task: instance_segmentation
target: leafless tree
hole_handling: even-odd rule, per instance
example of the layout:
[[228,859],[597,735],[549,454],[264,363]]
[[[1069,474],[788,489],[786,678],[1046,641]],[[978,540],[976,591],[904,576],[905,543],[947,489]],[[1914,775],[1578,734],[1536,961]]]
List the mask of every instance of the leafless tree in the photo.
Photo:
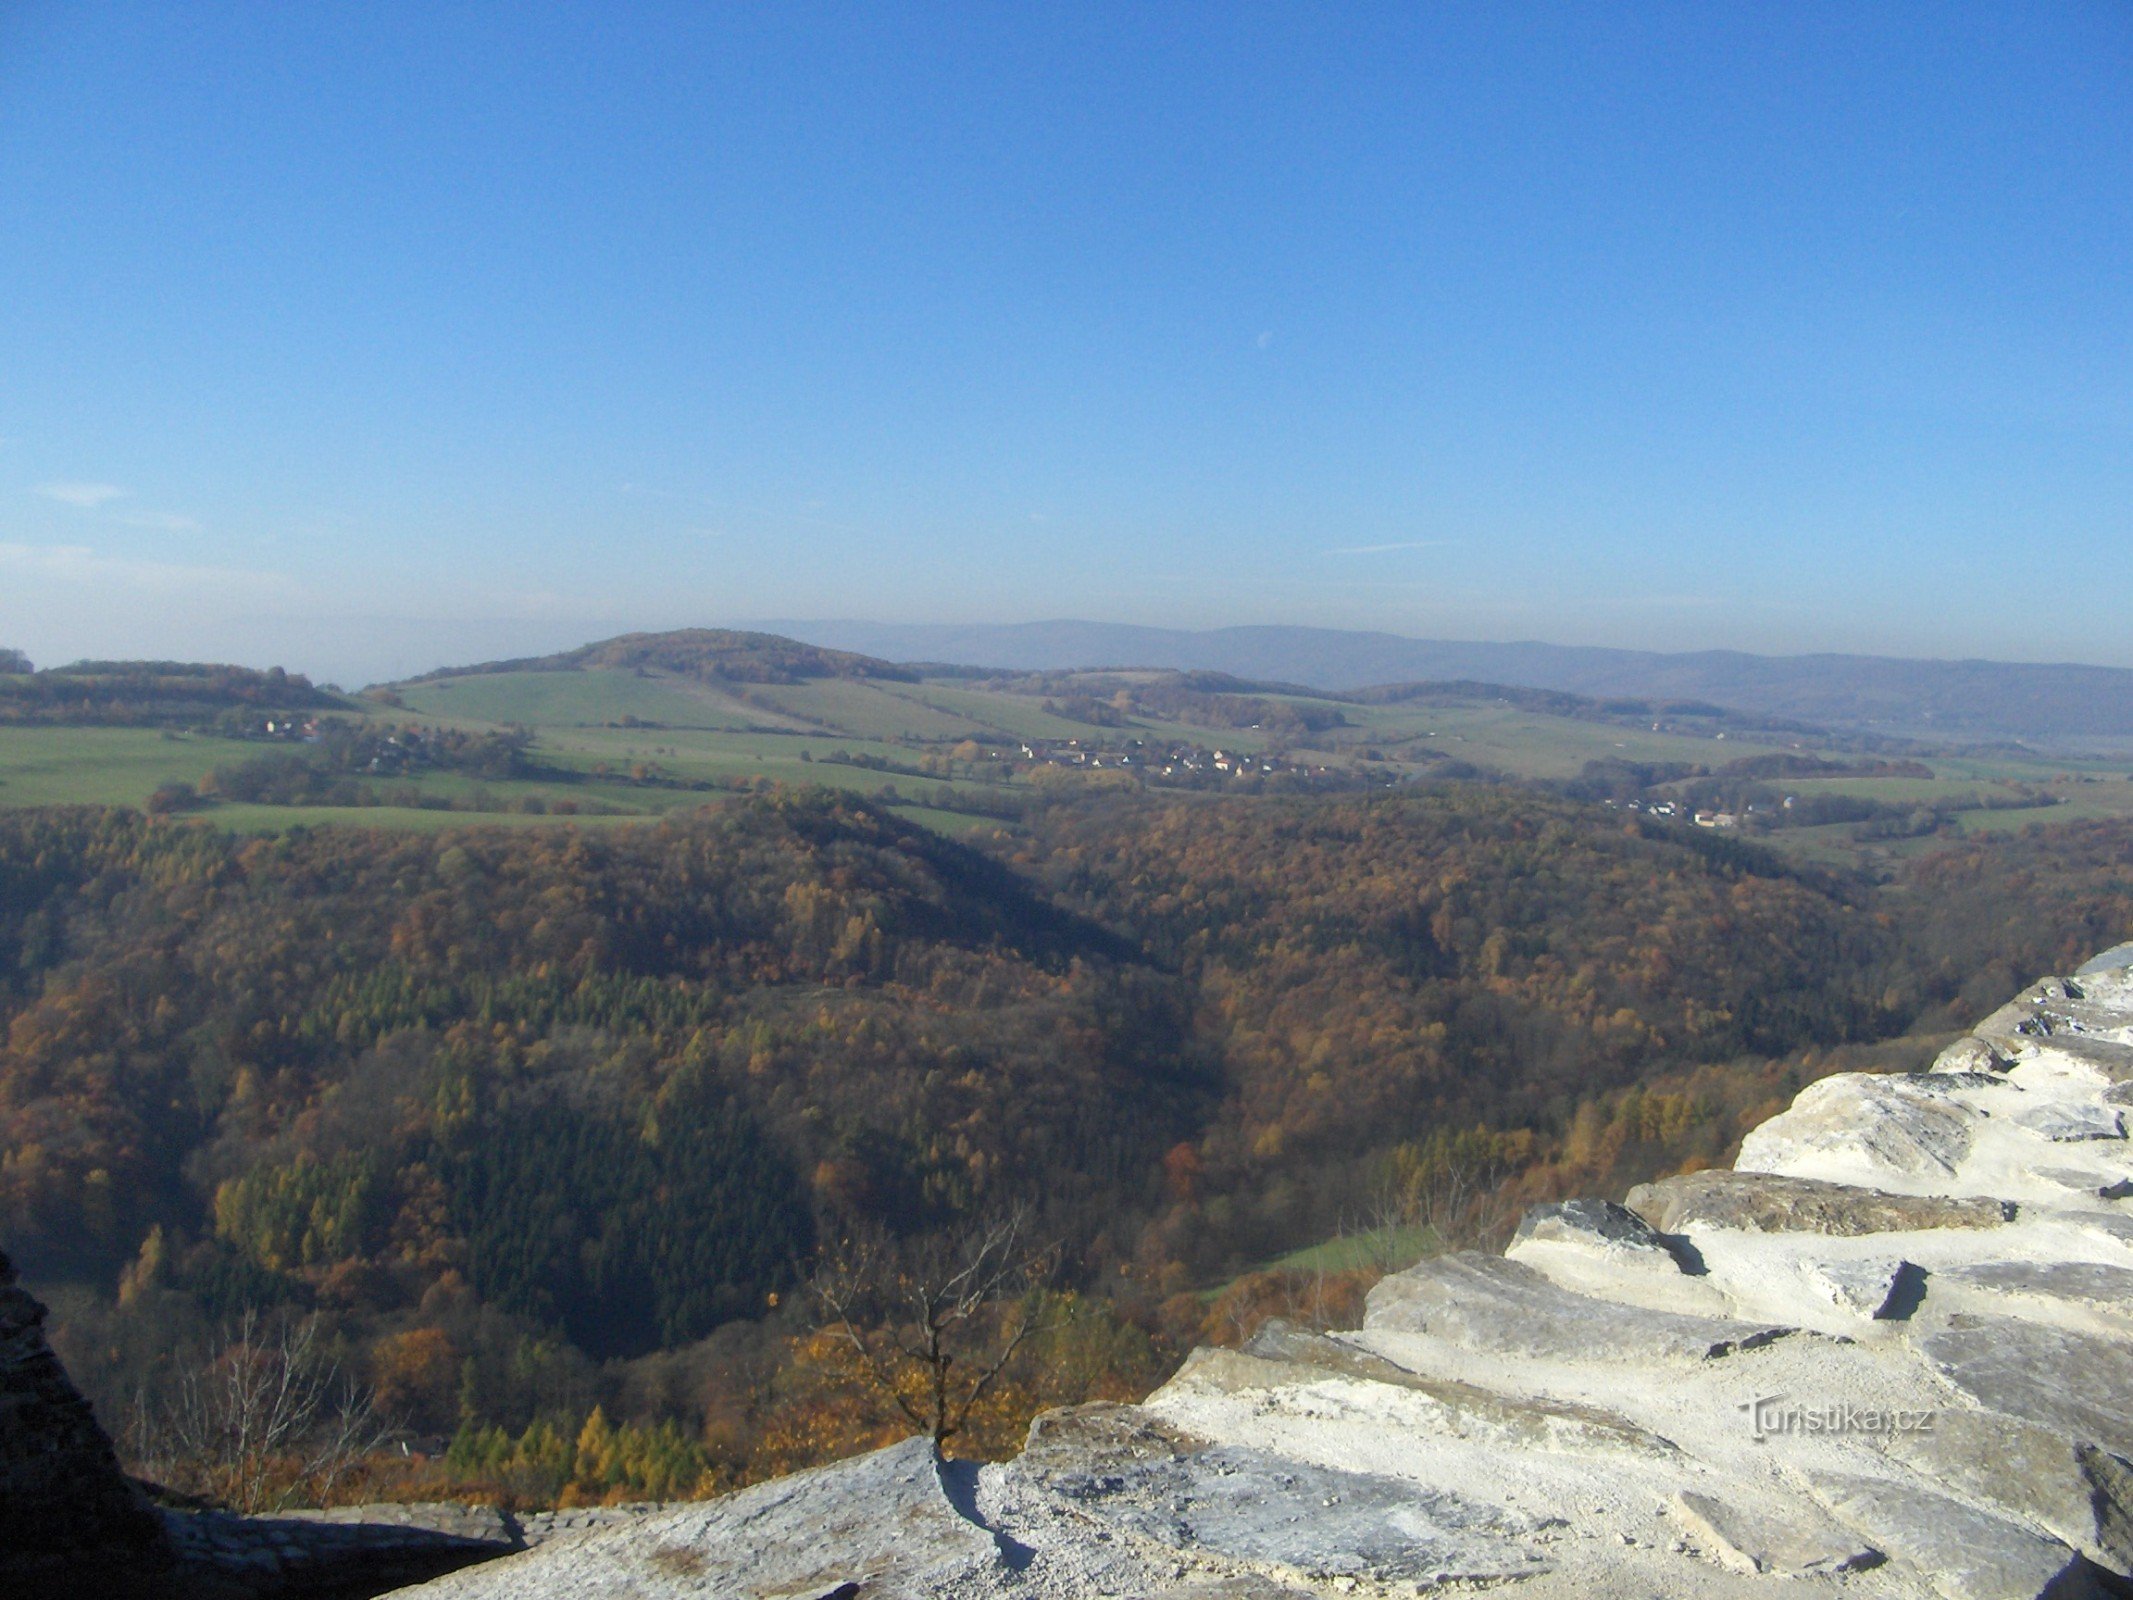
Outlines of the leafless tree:
[[1343,1226],[1343,1234],[1356,1239],[1368,1263],[1389,1272],[1411,1264],[1416,1254],[1429,1255],[1464,1249],[1495,1249],[1507,1242],[1520,1210],[1510,1182],[1515,1173],[1507,1164],[1496,1160],[1466,1161],[1454,1159],[1431,1163],[1422,1169],[1388,1178],[1375,1192],[1357,1224]]
[[1020,1209],[916,1245],[898,1244],[877,1233],[849,1241],[831,1253],[812,1283],[825,1325],[836,1330],[856,1356],[867,1382],[940,1447],[956,1434],[1030,1341],[1059,1324],[1046,1314],[1045,1286],[1057,1268],[1058,1248],[1030,1242],[1027,1210]]
[[304,1497],[322,1502],[362,1459],[380,1446],[384,1436],[370,1393],[354,1382],[320,1346],[316,1319],[266,1319],[249,1306],[230,1330],[220,1352],[186,1370],[160,1405],[136,1403],[134,1425],[136,1453],[150,1473],[175,1487],[190,1490],[249,1513],[282,1509]]
[[1517,1204],[1508,1187],[1509,1172],[1502,1164],[1492,1161],[1481,1164],[1447,1163],[1424,1177],[1412,1191],[1413,1218],[1425,1232],[1430,1251],[1498,1248],[1506,1242],[1517,1217]]

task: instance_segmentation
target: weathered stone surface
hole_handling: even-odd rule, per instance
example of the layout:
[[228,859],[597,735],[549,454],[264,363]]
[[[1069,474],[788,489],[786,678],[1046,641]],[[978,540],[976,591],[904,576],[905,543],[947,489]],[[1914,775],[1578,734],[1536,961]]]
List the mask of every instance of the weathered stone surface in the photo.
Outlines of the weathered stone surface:
[[550,1539],[633,1522],[645,1516],[669,1510],[671,1506],[660,1503],[626,1503],[613,1506],[581,1506],[542,1512],[529,1512],[509,1519],[517,1526],[521,1543],[527,1548],[533,1548]]
[[2011,1060],[1984,1040],[1973,1036],[1962,1039],[1949,1046],[1938,1055],[1929,1070],[1936,1074],[1958,1073],[1967,1075],[2004,1073],[2012,1064]]
[[1264,1360],[1394,1384],[1416,1384],[1428,1381],[1382,1355],[1360,1347],[1344,1339],[1275,1318],[1264,1322],[1242,1347],[1242,1353]]
[[2088,1262],[1991,1261],[1947,1268],[1936,1276],[1940,1284],[1993,1296],[2024,1298],[2129,1323],[2128,1331],[2133,1333],[2133,1269]]
[[282,1512],[273,1520],[284,1523],[332,1526],[351,1525],[381,1532],[396,1528],[511,1548],[525,1542],[520,1519],[495,1507],[451,1502],[407,1502],[403,1503],[374,1503],[316,1509],[300,1509]]
[[2034,1170],[2037,1178],[2065,1190],[2068,1194],[2115,1200],[2124,1198],[2133,1193],[2133,1181],[2111,1177],[2088,1168],[2059,1167],[2041,1167]]
[[2133,1247],[2133,1216],[2119,1213],[2087,1213],[2078,1216],[2078,1226],[2095,1235]]
[[46,1308],[18,1284],[12,1263],[0,1253],[0,1594],[115,1597],[161,1592],[172,1559],[160,1520],[122,1474],[111,1443],[47,1344],[43,1331]]
[[2054,1600],[2101,1599],[2109,1592],[2087,1560],[2064,1544],[2040,1536],[2012,1522],[1950,1498],[1888,1480],[1833,1473],[1813,1473],[1808,1480],[1838,1519],[1884,1550],[1929,1576],[1936,1591],[1950,1600],[2033,1600],[2048,1593]]
[[1507,1396],[1471,1383],[1414,1373],[1381,1356],[1318,1334],[1276,1322],[1265,1325],[1241,1351],[1199,1349],[1158,1396],[1195,1384],[1228,1389],[1291,1387],[1311,1382],[1319,1376],[1382,1384],[1424,1395],[1441,1409],[1433,1419],[1437,1430],[1452,1437],[1482,1440],[1508,1448],[1526,1447],[1673,1454],[1676,1448],[1667,1440],[1604,1408],[1572,1401]]
[[1674,1176],[1632,1188],[1625,1203],[1656,1229],[1669,1235],[1695,1228],[1727,1228],[1763,1232],[1804,1232],[1843,1237],[1940,1228],[1994,1228],[2011,1219],[2017,1211],[2011,1203],[1987,1198],[1895,1194],[1865,1187],[1759,1172],[1712,1170]]
[[1892,1320],[1908,1316],[1923,1296],[1926,1275],[1916,1264],[1900,1259],[1882,1258],[1863,1260],[1817,1261],[1802,1273],[1809,1286],[1839,1308],[1870,1320]]
[[1580,1199],[1539,1205],[1527,1209],[1514,1235],[1513,1246],[1529,1241],[1570,1244],[1609,1251],[1645,1251],[1672,1260],[1660,1235],[1640,1216],[1623,1206],[1603,1200]]
[[2020,1054],[2031,1040],[2045,1036],[2048,1030],[2037,1014],[2036,1001],[2023,997],[2009,1002],[1989,1014],[1973,1029],[1973,1037],[1995,1048]]
[[2133,1347],[2126,1342],[2011,1317],[1963,1316],[1921,1338],[1920,1348],[1949,1380],[1982,1405],[2060,1432],[2071,1439],[2093,1442],[2123,1457],[2133,1455]]
[[1221,1446],[1199,1451],[1153,1456],[1095,1472],[1050,1474],[1047,1486],[1088,1514],[1130,1534],[1173,1548],[1283,1569],[1308,1579],[1363,1578],[1377,1583],[1450,1581],[1530,1576],[1545,1564],[1530,1521],[1448,1491],[1425,1489],[1395,1479],[1320,1467],[1248,1448]]
[[2070,1523],[2073,1542],[2118,1575],[2133,1574],[2133,1464],[2086,1441],[2075,1446],[2075,1452],[2086,1488],[2090,1521],[2074,1518]]
[[1756,1504],[1746,1504],[1695,1491],[1682,1491],[1673,1498],[1674,1511],[1698,1546],[1723,1563],[1741,1572],[1785,1575],[1834,1574],[1881,1564],[1882,1553],[1813,1506],[1795,1502],[1774,1504],[1768,1495]]
[[2022,1107],[2009,1116],[2013,1123],[2054,1142],[2082,1142],[2096,1140],[2122,1140],[2127,1136],[2122,1112],[2099,1102],[2075,1102],[2053,1101]]
[[2114,1084],[2133,1080],[2133,1043],[2069,1033],[2059,1033],[2031,1042],[2032,1054],[2039,1060],[2060,1059],[2088,1069]]
[[[1137,1407],[1091,1404],[1039,1417],[1018,1460],[983,1475],[979,1503],[1030,1541],[1012,1593],[1029,1595],[1302,1596],[1329,1592],[1404,1593],[1440,1582],[1532,1576],[1548,1570],[1529,1537],[1542,1531],[1531,1517],[1375,1474],[1330,1469],[1267,1450],[1210,1444]],[[1074,1530],[1062,1549],[1061,1530]]]
[[2133,942],[2127,942],[2113,947],[2097,955],[2077,968],[2075,974],[2077,978],[2100,976],[2125,969],[2133,968]]
[[1168,1460],[1203,1447],[1205,1442],[1185,1435],[1137,1407],[1100,1402],[1043,1413],[1034,1419],[1016,1467],[1029,1474],[1048,1476],[1117,1472],[1154,1460]]
[[720,1596],[741,1600],[864,1594],[871,1600],[904,1595],[990,1592],[1006,1564],[999,1541],[952,1502],[930,1440],[914,1439],[871,1454],[763,1484],[722,1499],[676,1509],[567,1539],[442,1578],[415,1592],[458,1600],[518,1600],[531,1592],[552,1596]]
[[2104,969],[2092,975],[2046,980],[1988,1017],[1974,1031],[1976,1037],[2016,1058],[2057,1055],[2077,1061],[2117,1082],[2133,1076],[2133,986],[2124,969]]
[[1744,1137],[1736,1169],[1803,1176],[1833,1176],[1840,1168],[1845,1178],[1896,1178],[1936,1181],[1953,1176],[1971,1147],[1979,1119],[1977,1111],[1950,1099],[1947,1074],[1838,1074],[1807,1087],[1787,1110]]
[[1662,1236],[1628,1208],[1606,1201],[1575,1200],[1530,1207],[1505,1253],[1508,1258],[1532,1267],[1563,1289],[1599,1295],[1656,1310],[1702,1316],[1732,1316],[1734,1307],[1726,1295],[1705,1278],[1702,1261],[1688,1241]]
[[1885,1441],[1888,1453],[1948,1489],[2006,1511],[2019,1520],[2041,1527],[2091,1558],[2121,1572],[2133,1570],[2133,1471],[2098,1447],[2069,1438],[2064,1432],[1998,1413],[1947,1408],[1936,1413],[1931,1428],[1890,1434]]
[[1794,1331],[1790,1328],[1649,1310],[1563,1290],[1523,1263],[1471,1253],[1431,1260],[1381,1281],[1368,1295],[1365,1328],[1428,1333],[1472,1349],[1499,1354],[1588,1361],[1697,1362],[1760,1346]]

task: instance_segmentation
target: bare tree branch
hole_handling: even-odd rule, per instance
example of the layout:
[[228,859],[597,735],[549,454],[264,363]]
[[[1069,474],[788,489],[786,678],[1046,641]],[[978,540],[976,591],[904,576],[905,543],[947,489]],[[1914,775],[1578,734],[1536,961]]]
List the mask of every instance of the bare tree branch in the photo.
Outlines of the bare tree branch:
[[1042,1321],[1034,1297],[1056,1268],[1057,1248],[1029,1244],[1027,1212],[1019,1209],[956,1234],[897,1249],[879,1235],[856,1239],[830,1255],[815,1277],[814,1292],[825,1319],[857,1356],[867,1382],[940,1446],[957,1433],[1033,1337],[1058,1324]]
[[134,1434],[141,1458],[158,1477],[248,1512],[282,1509],[299,1498],[323,1499],[384,1437],[371,1397],[319,1347],[316,1319],[283,1320],[270,1326],[249,1306],[230,1329],[219,1352],[185,1372],[162,1407],[151,1409],[144,1398],[137,1402]]

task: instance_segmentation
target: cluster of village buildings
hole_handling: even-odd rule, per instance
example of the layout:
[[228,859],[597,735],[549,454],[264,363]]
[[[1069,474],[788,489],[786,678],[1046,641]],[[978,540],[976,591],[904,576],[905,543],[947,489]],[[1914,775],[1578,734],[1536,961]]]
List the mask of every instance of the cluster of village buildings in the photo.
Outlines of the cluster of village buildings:
[[1108,745],[1071,738],[1064,740],[1032,740],[987,752],[993,760],[1019,760],[1038,765],[1096,770],[1125,770],[1149,780],[1191,781],[1200,777],[1235,778],[1284,774],[1319,777],[1331,776],[1336,770],[1326,764],[1297,761],[1272,753],[1255,754],[1174,741],[1152,742],[1136,738]]
[[[1693,808],[1671,800],[1648,801],[1608,799],[1603,803],[1609,807],[1690,822],[1699,827],[1722,829],[1734,828],[1740,825],[1742,813],[1726,810]],[[1782,806],[1789,810],[1793,803],[1792,796],[1786,796]],[[1759,808],[1751,803],[1744,810],[1750,814]]]
[[316,742],[320,735],[320,725],[317,717],[274,712],[260,717],[256,726],[238,731],[240,737],[266,738],[286,742]]

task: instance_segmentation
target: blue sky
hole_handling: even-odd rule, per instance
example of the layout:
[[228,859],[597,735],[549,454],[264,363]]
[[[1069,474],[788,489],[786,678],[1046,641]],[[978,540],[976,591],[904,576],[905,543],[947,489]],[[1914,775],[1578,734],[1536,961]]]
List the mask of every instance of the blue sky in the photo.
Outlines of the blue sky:
[[1286,621],[1467,638],[2133,662],[2125,549],[2133,529],[2133,8],[2113,0],[2054,4],[850,6],[14,3],[0,5],[0,639],[47,661],[112,652],[272,660],[350,682],[641,627],[796,616],[955,621],[1084,617],[1193,626]]

